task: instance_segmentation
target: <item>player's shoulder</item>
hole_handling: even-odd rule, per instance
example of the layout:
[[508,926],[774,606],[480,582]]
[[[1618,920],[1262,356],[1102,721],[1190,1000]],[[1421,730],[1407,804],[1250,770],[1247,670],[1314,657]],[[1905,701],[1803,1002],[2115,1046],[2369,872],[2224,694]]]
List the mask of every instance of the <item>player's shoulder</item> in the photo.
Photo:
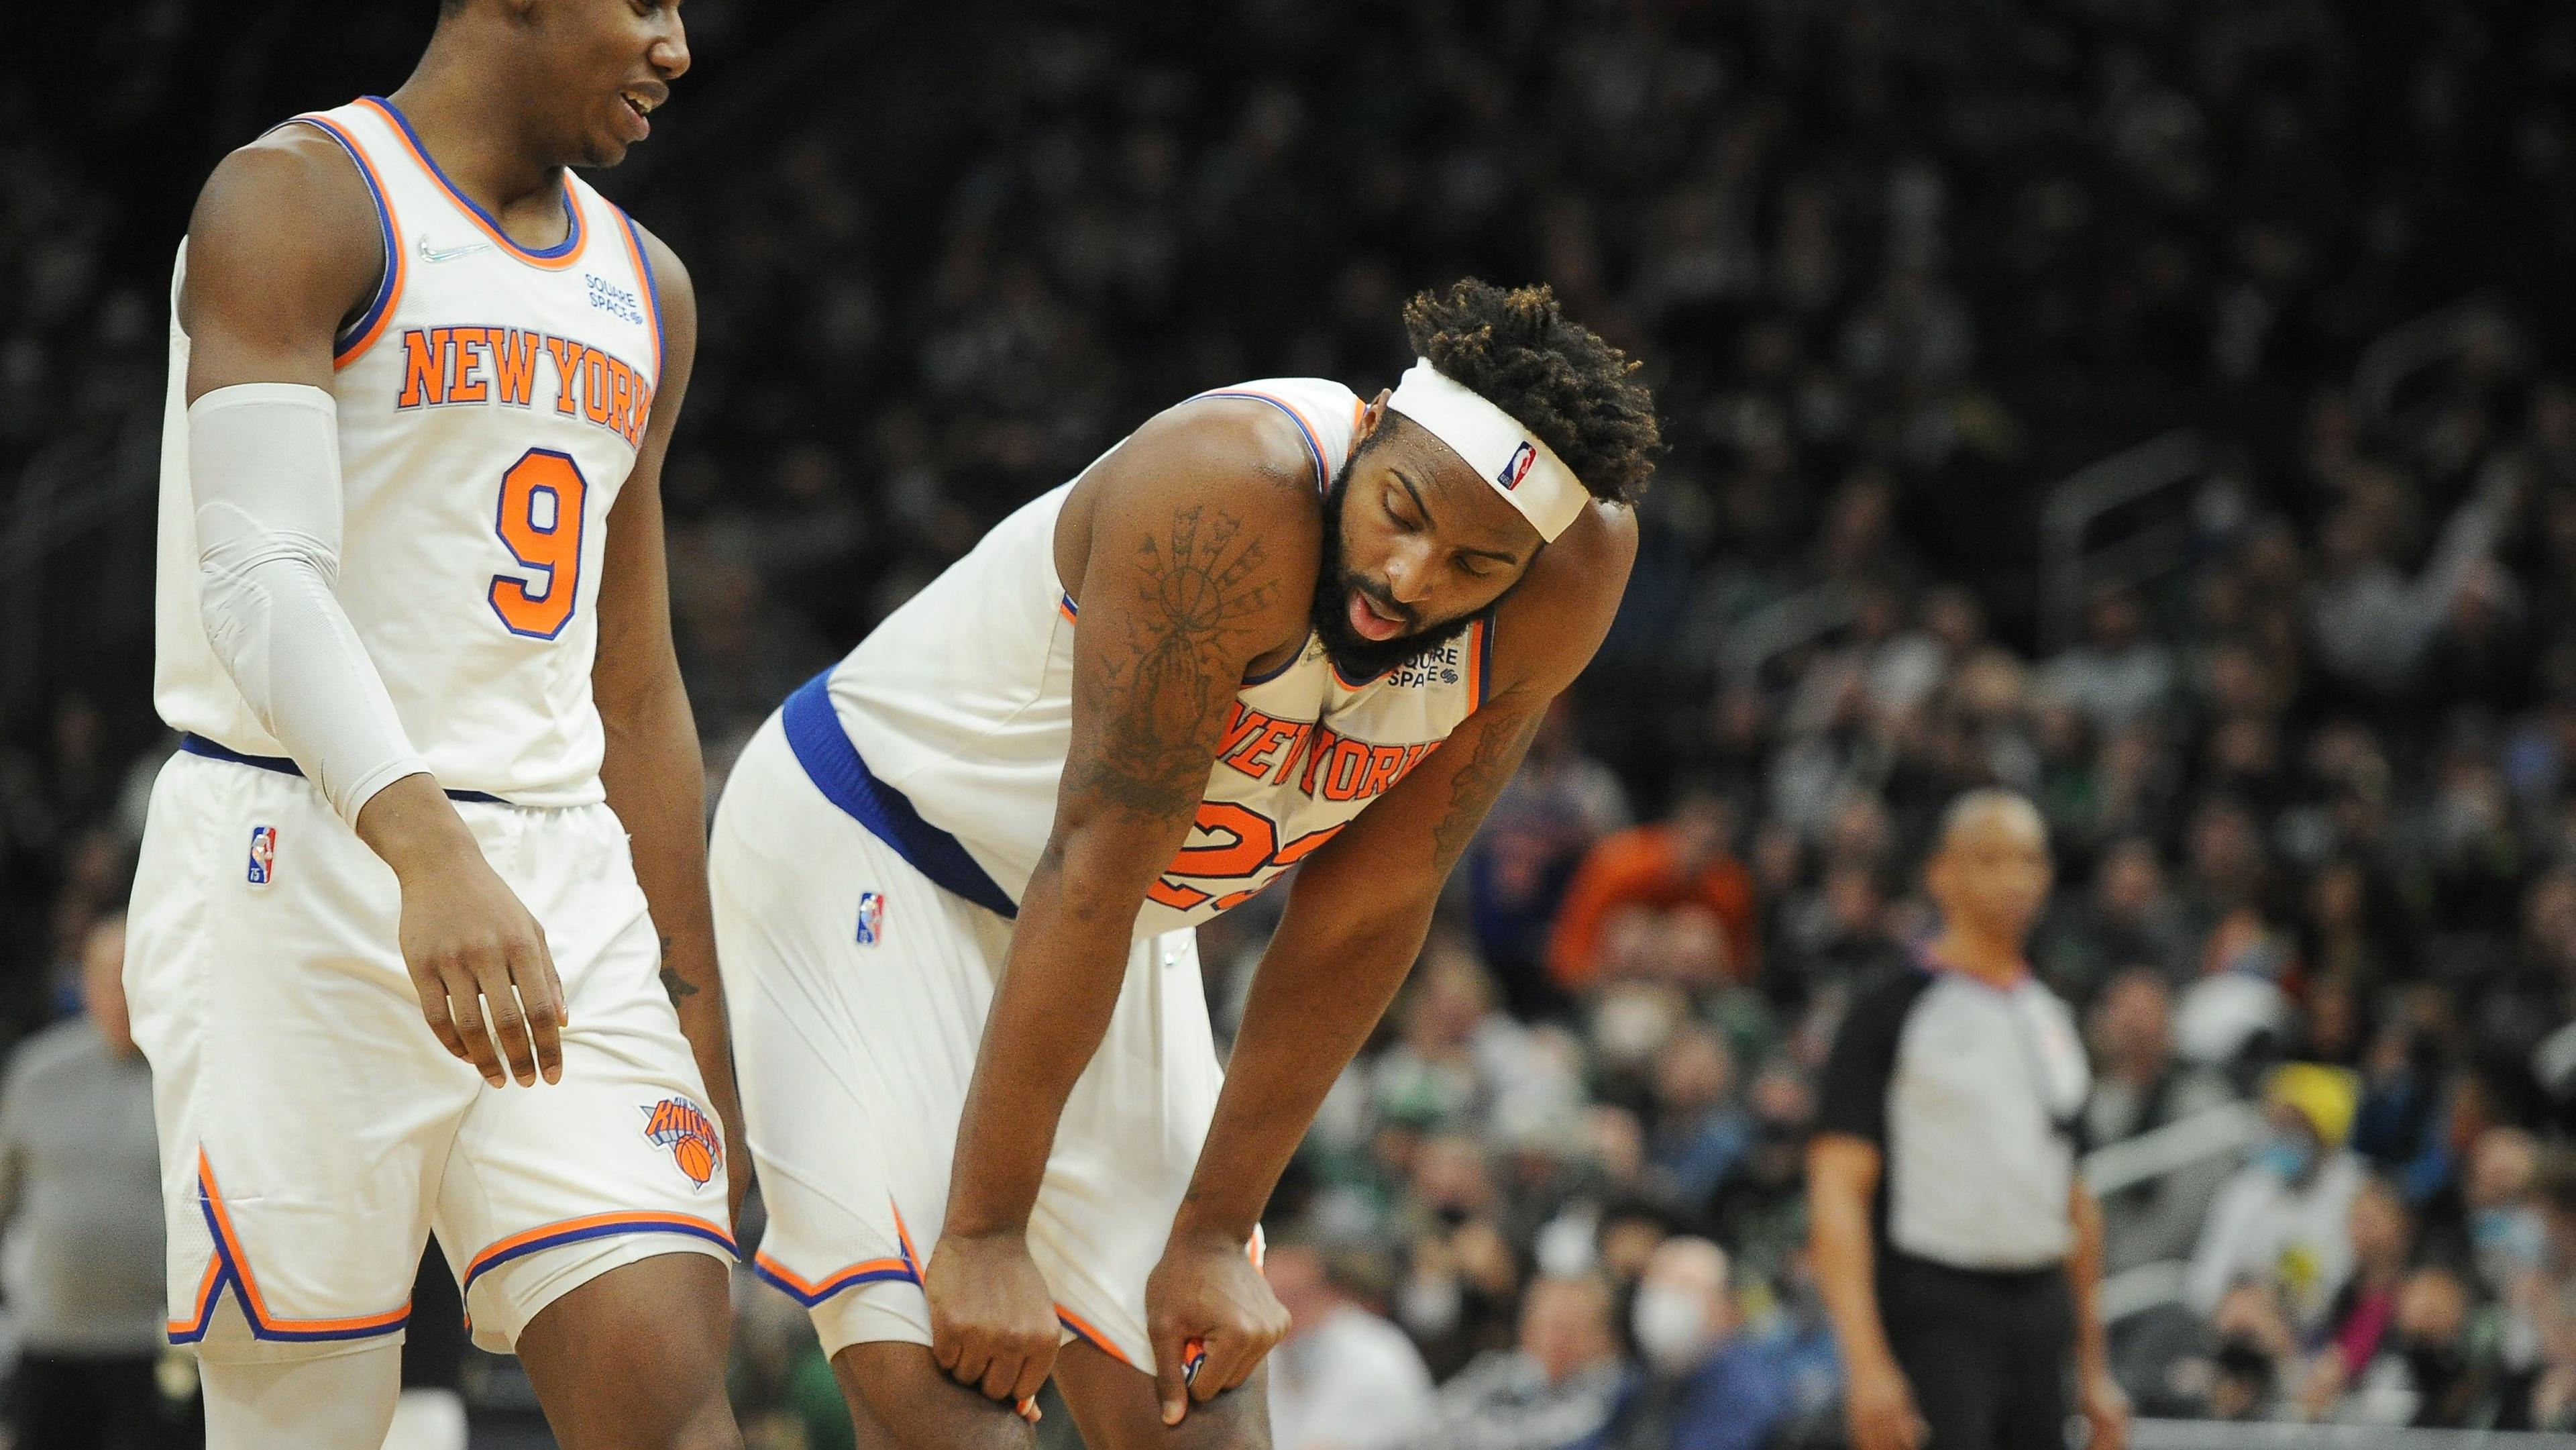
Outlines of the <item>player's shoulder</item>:
[[1633,508],[1595,500],[1562,535],[1540,549],[1522,580],[1495,609],[1497,687],[1532,686],[1551,695],[1571,682],[1589,662],[1610,630],[1638,554],[1638,528]]
[[1222,389],[1193,396],[1153,416],[1113,452],[1105,488],[1126,497],[1215,503],[1248,525],[1313,534],[1319,550],[1321,515],[1320,458],[1308,426],[1295,411],[1272,398],[1236,389]]
[[311,125],[284,124],[226,155],[207,177],[190,217],[189,237],[192,274],[210,271],[233,256],[261,271],[309,268],[371,276],[383,265],[383,246],[375,201],[358,163],[334,137]]

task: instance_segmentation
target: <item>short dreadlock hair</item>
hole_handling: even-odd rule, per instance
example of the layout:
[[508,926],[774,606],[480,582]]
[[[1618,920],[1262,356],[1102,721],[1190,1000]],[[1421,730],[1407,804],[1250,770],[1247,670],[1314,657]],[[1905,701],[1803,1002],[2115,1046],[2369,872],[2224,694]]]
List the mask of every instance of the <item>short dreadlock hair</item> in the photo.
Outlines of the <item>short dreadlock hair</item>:
[[1642,492],[1662,447],[1650,390],[1635,375],[1642,365],[1565,314],[1551,289],[1543,284],[1508,290],[1469,277],[1442,291],[1426,290],[1408,301],[1402,312],[1411,348],[1444,374],[1505,411],[1551,448],[1597,499],[1629,504]]

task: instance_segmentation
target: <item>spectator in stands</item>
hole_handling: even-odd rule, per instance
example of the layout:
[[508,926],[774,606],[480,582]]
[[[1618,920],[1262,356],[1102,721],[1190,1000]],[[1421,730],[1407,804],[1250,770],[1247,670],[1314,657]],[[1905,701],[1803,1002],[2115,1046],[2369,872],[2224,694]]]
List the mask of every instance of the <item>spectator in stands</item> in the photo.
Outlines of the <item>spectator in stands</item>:
[[2148,633],[2143,608],[2133,591],[2112,587],[2096,594],[2086,610],[2085,642],[2048,661],[2042,672],[2043,688],[2075,705],[2099,731],[2117,731],[2161,707],[2174,687],[2175,672],[2171,654]]
[[1633,1380],[1608,1426],[1577,1444],[1579,1450],[1758,1450],[1792,1408],[1789,1382],[1779,1359],[1765,1347],[1744,1341],[1723,1249],[1700,1237],[1674,1237],[1657,1247],[1633,1300],[1631,1331],[1644,1361],[1644,1373]]
[[1675,1029],[1654,1058],[1651,1087],[1654,1118],[1649,1133],[1649,1154],[1665,1188],[1677,1203],[1696,1213],[1703,1212],[1718,1188],[1734,1172],[1752,1145],[1752,1124],[1737,1100],[1734,1055],[1723,1036],[1696,1022],[1685,1022]]
[[2038,964],[2053,986],[2064,992],[2089,995],[2121,968],[2141,965],[2155,968],[2168,983],[2179,985],[2193,974],[2197,944],[2181,905],[2169,891],[2162,857],[2152,841],[2132,834],[2112,842],[2095,867],[2090,891],[2041,933]]
[[1561,988],[1578,993],[1600,976],[1605,922],[1623,907],[1671,908],[1693,903],[1714,912],[1722,927],[1725,980],[1748,984],[1760,975],[1756,906],[1750,873],[1733,852],[1733,811],[1711,788],[1695,787],[1682,794],[1667,820],[1608,835],[1592,848],[1568,885],[1549,950],[1550,973]]
[[[2125,1142],[2233,1102],[2235,1095],[2222,1074],[2175,1058],[2171,1033],[2171,1000],[2162,973],[2151,967],[2132,967],[2114,976],[2093,1005],[2089,1033],[2097,1074],[2085,1108],[2086,1141],[2094,1150]],[[2212,1201],[2233,1168],[2227,1155],[2210,1154],[2103,1197],[2105,1273],[2115,1274],[2142,1264],[2188,1258]]]
[[1434,1450],[1561,1450],[1599,1432],[1608,1421],[1632,1370],[1622,1357],[1613,1321],[1610,1289],[1600,1278],[1586,1276],[1543,1276],[1531,1285],[1521,1313],[1517,1346],[1480,1355],[1441,1388],[1433,1431],[1414,1442]]
[[2273,1069],[2263,1092],[2268,1134],[2251,1160],[2220,1188],[2191,1261],[2185,1292],[2193,1306],[2210,1311],[2237,1282],[2251,1280],[2276,1289],[2293,1324],[2305,1329],[2319,1325],[2352,1269],[2351,1206],[2365,1176],[2360,1160],[2345,1147],[2357,1102],[2357,1086],[2348,1070],[2293,1062]]
[[[2349,1394],[2371,1398],[2378,1390],[2365,1379],[2372,1366],[2396,1346],[2395,1322],[2400,1293],[2416,1247],[2413,1215],[2395,1185],[2382,1176],[2369,1175],[2357,1190],[2349,1211],[2349,1235],[2353,1252],[2354,1270],[2330,1305],[2323,1326],[2325,1342],[2306,1372],[2299,1393],[2302,1411],[2311,1419],[2329,1418]],[[2357,1410],[2361,1418],[2378,1419],[2377,1411]]]
[[1428,1368],[1404,1332],[1362,1301],[1382,1294],[1382,1285],[1359,1282],[1366,1272],[1354,1255],[1333,1256],[1304,1243],[1291,1241],[1273,1244],[1264,1265],[1265,1277],[1292,1317],[1289,1334],[1266,1361],[1273,1442],[1277,1450],[1406,1450],[1422,1436],[1433,1410],[1434,1392]]
[[1566,886],[1595,842],[1634,824],[1626,788],[1604,764],[1582,753],[1569,700],[1548,711],[1521,768],[1488,815],[1464,866],[1470,897],[1469,913],[1477,940],[1512,1012],[1523,1017],[1562,1014],[1567,1002],[1547,971],[1551,935]]
[[164,1355],[162,1224],[150,1070],[132,1040],[122,984],[124,922],[111,916],[92,928],[83,947],[80,992],[86,1013],[27,1039],[14,1053],[0,1091],[0,1221],[8,1240],[7,1301],[23,1344],[10,1419],[20,1446],[67,1450],[173,1450],[203,1437],[192,1429],[193,1407],[171,1400],[156,1373]]

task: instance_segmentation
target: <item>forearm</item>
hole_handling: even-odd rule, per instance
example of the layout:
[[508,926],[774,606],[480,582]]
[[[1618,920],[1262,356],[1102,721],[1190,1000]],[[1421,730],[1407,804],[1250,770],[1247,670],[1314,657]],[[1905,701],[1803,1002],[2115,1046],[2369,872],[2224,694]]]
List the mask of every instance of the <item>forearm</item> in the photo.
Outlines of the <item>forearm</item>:
[[1821,1190],[1811,1193],[1811,1242],[1818,1290],[1847,1364],[1892,1364],[1892,1356],[1875,1294],[1874,1255],[1866,1197]]
[[721,981],[717,970],[705,865],[703,761],[693,716],[675,664],[627,697],[602,699],[600,710],[606,744],[600,773],[608,802],[629,835],[633,866],[660,941],[661,979],[718,1113],[729,1126],[738,1124]]
[[2080,1178],[2071,1189],[2070,1210],[2074,1228],[2074,1245],[2066,1263],[2075,1321],[2077,1364],[2088,1371],[2107,1368],[2108,1360],[2106,1330],[2099,1313],[2099,1290],[2102,1268],[2103,1236],[2101,1210]]
[[1017,1232],[1024,1227],[1039,1187],[1064,1104],[1105,1035],[1122,989],[1146,882],[1124,863],[1168,857],[1127,841],[1130,831],[1107,827],[1052,840],[1026,890],[985,1028],[959,1126],[946,1213],[946,1232],[969,1235]]
[[1215,1113],[1174,1229],[1176,1236],[1201,1227],[1238,1240],[1248,1238],[1275,1185],[1335,1081],[1366,1041],[1408,974],[1428,931],[1438,884],[1380,911],[1349,910],[1324,879],[1302,880],[1254,978]]

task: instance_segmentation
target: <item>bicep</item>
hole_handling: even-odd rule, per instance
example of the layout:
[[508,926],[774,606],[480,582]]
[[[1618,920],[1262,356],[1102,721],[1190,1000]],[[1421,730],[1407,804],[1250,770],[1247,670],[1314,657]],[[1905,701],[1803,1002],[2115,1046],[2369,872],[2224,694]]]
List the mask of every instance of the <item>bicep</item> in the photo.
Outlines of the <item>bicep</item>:
[[613,706],[635,686],[667,675],[676,679],[677,663],[672,642],[661,475],[693,365],[696,313],[692,279],[667,247],[645,232],[645,251],[654,274],[662,335],[661,363],[646,429],[633,466],[608,517],[598,609],[599,645],[593,668],[594,689],[604,706]]
[[190,346],[188,401],[219,388],[253,382],[279,382],[329,388],[333,375],[333,344],[341,322],[374,293],[386,262],[372,202],[352,163],[327,138],[279,136],[228,155],[208,180],[191,215],[179,309]]
[[1183,821],[1202,796],[1218,739],[1248,662],[1287,625],[1286,562],[1267,540],[1278,536],[1277,510],[1256,493],[1197,485],[1182,475],[1117,490],[1095,504],[1074,641],[1071,738],[1059,807],[1058,827],[1096,814],[1161,823]]

